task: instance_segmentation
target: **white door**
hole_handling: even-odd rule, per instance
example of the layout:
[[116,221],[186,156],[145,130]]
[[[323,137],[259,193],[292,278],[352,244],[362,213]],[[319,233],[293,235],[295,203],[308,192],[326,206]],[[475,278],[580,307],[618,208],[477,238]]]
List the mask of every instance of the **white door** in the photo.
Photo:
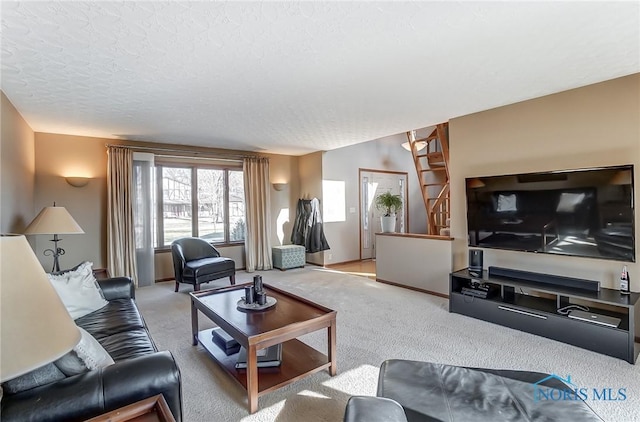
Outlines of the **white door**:
[[389,191],[394,194],[398,194],[402,197],[403,207],[397,216],[396,227],[396,232],[402,233],[406,232],[407,211],[406,201],[407,187],[407,174],[368,170],[360,170],[360,229],[361,237],[360,242],[361,248],[360,259],[368,259],[375,258],[375,234],[381,232],[381,227],[380,216],[385,213],[375,207],[375,198],[382,193]]

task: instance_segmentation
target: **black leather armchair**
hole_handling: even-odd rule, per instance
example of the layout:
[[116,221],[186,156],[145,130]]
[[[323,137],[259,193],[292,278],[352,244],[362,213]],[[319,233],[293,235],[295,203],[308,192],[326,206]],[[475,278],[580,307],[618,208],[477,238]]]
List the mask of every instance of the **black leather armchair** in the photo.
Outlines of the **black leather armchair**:
[[221,257],[219,251],[213,246],[203,239],[190,237],[175,240],[171,246],[176,284],[175,289],[177,293],[179,289],[179,283],[184,283],[193,284],[195,292],[200,290],[200,284],[208,282],[225,277],[230,277],[230,284],[235,284],[235,262],[229,258]]

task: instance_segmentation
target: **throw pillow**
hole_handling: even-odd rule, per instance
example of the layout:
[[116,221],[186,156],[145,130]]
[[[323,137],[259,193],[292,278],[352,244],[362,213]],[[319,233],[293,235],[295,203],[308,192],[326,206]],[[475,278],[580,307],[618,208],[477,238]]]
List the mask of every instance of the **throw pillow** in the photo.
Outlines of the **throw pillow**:
[[9,394],[14,394],[37,387],[61,380],[65,378],[65,374],[52,363],[48,363],[32,371],[7,381],[2,384],[2,389]]
[[72,318],[76,319],[95,311],[103,307],[108,303],[105,299],[92,271],[92,262],[84,262],[72,270],[56,274],[48,274],[49,279],[65,306]]
[[108,366],[115,362],[108,353],[93,336],[79,326],[78,328],[81,333],[81,339],[74,349],[54,362],[56,367],[67,376],[71,376]]

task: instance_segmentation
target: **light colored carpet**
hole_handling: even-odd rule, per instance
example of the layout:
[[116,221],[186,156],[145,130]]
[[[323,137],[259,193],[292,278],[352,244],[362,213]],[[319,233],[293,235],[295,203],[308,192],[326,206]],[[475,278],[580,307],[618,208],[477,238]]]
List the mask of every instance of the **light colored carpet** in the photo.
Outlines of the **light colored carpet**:
[[[137,290],[138,304],[158,347],[172,351],[181,370],[185,422],[238,421],[318,422],[323,421],[341,421],[348,398],[353,395],[375,395],[379,365],[385,360],[393,358],[417,360],[463,366],[523,370],[552,373],[565,377],[570,374],[573,384],[590,389],[611,388],[615,393],[620,388],[626,388],[627,399],[623,401],[588,401],[592,408],[607,421],[640,421],[640,366],[551,340],[448,312],[448,300],[377,282],[368,279],[311,266],[301,269],[237,274],[237,283],[249,282],[254,274],[262,274],[263,281],[337,310],[337,352],[338,374],[333,378],[323,371],[261,397],[258,412],[249,416],[246,407],[246,392],[219,367],[200,346],[192,346],[190,340],[190,285],[181,285],[181,293],[173,293],[174,282],[164,282]],[[326,331],[306,335],[302,340],[326,354]],[[204,316],[200,315],[200,329],[213,326]],[[227,286],[226,280],[210,283],[210,287]]]

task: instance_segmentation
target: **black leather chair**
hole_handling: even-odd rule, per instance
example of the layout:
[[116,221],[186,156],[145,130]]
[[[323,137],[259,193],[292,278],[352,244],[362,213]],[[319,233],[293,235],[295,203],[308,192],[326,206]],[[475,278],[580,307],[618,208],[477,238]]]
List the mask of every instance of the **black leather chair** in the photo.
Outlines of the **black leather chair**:
[[172,244],[171,248],[176,282],[175,292],[179,291],[179,283],[186,283],[194,285],[194,291],[200,291],[200,284],[208,282],[225,277],[230,277],[230,284],[235,284],[235,262],[229,258],[221,257],[219,251],[213,246],[203,239],[190,237],[175,240]]

